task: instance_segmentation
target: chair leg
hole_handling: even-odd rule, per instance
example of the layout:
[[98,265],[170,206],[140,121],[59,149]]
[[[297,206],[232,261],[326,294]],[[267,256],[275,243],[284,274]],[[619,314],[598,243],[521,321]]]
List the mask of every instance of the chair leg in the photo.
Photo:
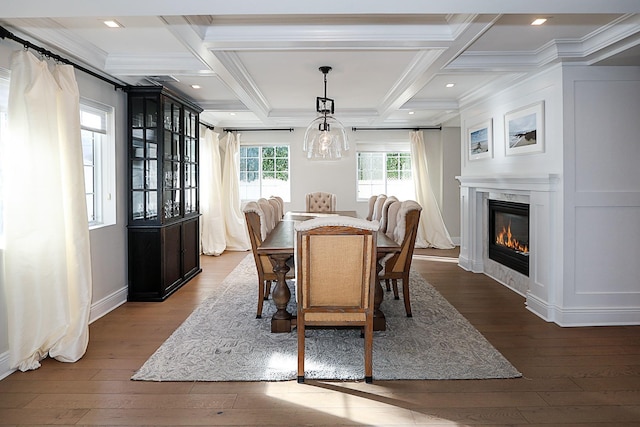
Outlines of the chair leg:
[[397,279],[392,279],[393,286],[394,298],[395,300],[399,300],[398,286],[398,282]]
[[303,323],[299,321],[297,325],[297,330],[298,352],[298,364],[297,383],[304,383],[305,380],[304,375],[304,369],[305,347],[305,328]]
[[364,356],[365,360],[365,383],[373,383],[372,368],[372,360],[373,338],[373,319],[371,319],[365,327],[365,341],[364,346],[365,352]]
[[387,292],[391,291],[391,286],[390,279],[385,279],[386,287]]
[[407,317],[412,317],[411,305],[410,303],[409,280],[409,274],[405,274],[402,279],[403,287],[403,293],[405,309]]
[[262,314],[263,308],[264,299],[265,285],[265,281],[261,280],[259,281],[258,294],[258,301],[256,317],[258,319],[260,319]]
[[263,299],[268,301],[270,293],[271,289],[272,281],[268,280],[266,282],[265,280],[264,295]]

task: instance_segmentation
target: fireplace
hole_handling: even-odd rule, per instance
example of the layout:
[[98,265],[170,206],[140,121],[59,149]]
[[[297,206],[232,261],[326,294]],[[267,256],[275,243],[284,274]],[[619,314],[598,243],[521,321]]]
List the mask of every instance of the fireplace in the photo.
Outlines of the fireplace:
[[529,204],[489,199],[489,240],[488,250],[489,258],[529,277]]

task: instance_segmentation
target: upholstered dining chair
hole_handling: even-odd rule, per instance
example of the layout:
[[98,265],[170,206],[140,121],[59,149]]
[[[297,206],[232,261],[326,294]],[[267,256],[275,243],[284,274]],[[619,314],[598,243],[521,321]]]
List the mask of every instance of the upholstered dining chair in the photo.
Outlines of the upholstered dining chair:
[[396,217],[396,225],[394,231],[394,240],[401,246],[401,250],[393,255],[385,261],[383,270],[379,276],[379,280],[391,280],[395,299],[399,299],[398,288],[398,280],[402,280],[403,294],[405,309],[407,317],[412,317],[409,286],[410,280],[409,281],[411,263],[417,234],[420,215],[422,208],[418,203],[412,200],[402,201]]
[[387,225],[389,217],[388,212],[390,205],[394,202],[398,201],[397,197],[393,196],[388,196],[385,200],[384,205],[383,203],[381,215],[379,222],[380,222],[380,231],[386,234]]
[[[387,237],[395,241],[394,234],[397,222],[397,215],[402,203],[398,199],[390,201],[392,202],[388,204],[388,207],[385,203],[386,209],[386,215],[385,228],[384,232]],[[385,279],[386,285],[386,290],[391,292],[391,279]],[[382,225],[379,231],[382,232]]]
[[266,224],[267,232],[269,232],[275,227],[276,223],[276,213],[272,204],[265,198],[261,198],[256,201],[262,210],[264,215],[264,220]]
[[280,207],[279,211],[280,215],[280,220],[283,218],[284,214],[284,208],[285,210],[284,202],[283,198],[278,196],[270,196],[270,200],[272,199],[277,201]]
[[317,218],[305,221],[296,225],[296,278],[298,359],[298,382],[304,382],[305,374],[305,331],[307,327],[320,326],[350,326],[364,329],[364,360],[365,382],[372,382],[373,315],[376,280],[376,259],[378,223],[352,217],[336,216]]
[[372,217],[372,220],[376,221],[380,221],[382,216],[382,209],[386,200],[387,196],[385,194],[381,194],[379,195],[378,195],[374,204],[374,209]]
[[275,224],[282,220],[283,216],[283,211],[279,202],[277,199],[270,197],[268,201],[271,205],[273,209],[274,216],[274,220]]
[[[268,229],[266,225],[267,220],[259,204],[255,201],[251,201],[246,203],[243,209],[244,213],[254,259],[258,275],[258,298],[256,318],[261,318],[262,314],[264,301],[269,297],[272,283],[278,280],[268,255],[258,255],[257,250],[262,244],[268,233]],[[295,273],[293,267],[288,273],[286,278],[290,279],[294,277]]]
[[369,198],[368,203],[368,213],[366,219],[370,221],[372,220],[374,212],[375,203],[378,196],[374,195]]
[[313,192],[306,194],[306,211],[309,212],[321,213],[324,212],[331,212],[336,210],[337,202],[336,195],[332,193],[324,192]]

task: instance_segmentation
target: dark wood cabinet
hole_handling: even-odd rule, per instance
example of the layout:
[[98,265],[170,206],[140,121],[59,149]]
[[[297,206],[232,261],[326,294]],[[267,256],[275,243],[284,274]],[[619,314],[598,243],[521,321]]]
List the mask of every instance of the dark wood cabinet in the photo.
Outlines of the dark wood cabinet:
[[165,88],[157,86],[141,86],[128,89],[129,169],[128,268],[128,300],[133,301],[162,301],[200,272],[199,254],[200,250],[199,232],[198,145],[200,108]]

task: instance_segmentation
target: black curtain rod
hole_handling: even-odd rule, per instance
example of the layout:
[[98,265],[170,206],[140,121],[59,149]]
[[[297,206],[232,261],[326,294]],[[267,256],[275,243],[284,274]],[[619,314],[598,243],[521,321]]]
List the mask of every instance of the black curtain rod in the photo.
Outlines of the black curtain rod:
[[200,125],[201,125],[211,130],[215,130],[215,126],[208,123],[204,122],[201,120],[199,121]]
[[398,130],[411,130],[415,131],[422,130],[441,130],[443,126],[421,126],[417,127],[352,127],[352,131],[370,131],[368,130],[375,131]]
[[223,132],[242,132],[263,131],[284,131],[293,132],[295,128],[223,128]]
[[127,86],[110,79],[77,64],[52,52],[46,49],[36,45],[15,35],[0,25],[0,39],[4,39],[7,38],[17,42],[23,45],[25,49],[31,49],[36,51],[48,58],[51,58],[59,62],[70,65],[79,70],[94,77],[113,85],[117,89],[125,89]]

